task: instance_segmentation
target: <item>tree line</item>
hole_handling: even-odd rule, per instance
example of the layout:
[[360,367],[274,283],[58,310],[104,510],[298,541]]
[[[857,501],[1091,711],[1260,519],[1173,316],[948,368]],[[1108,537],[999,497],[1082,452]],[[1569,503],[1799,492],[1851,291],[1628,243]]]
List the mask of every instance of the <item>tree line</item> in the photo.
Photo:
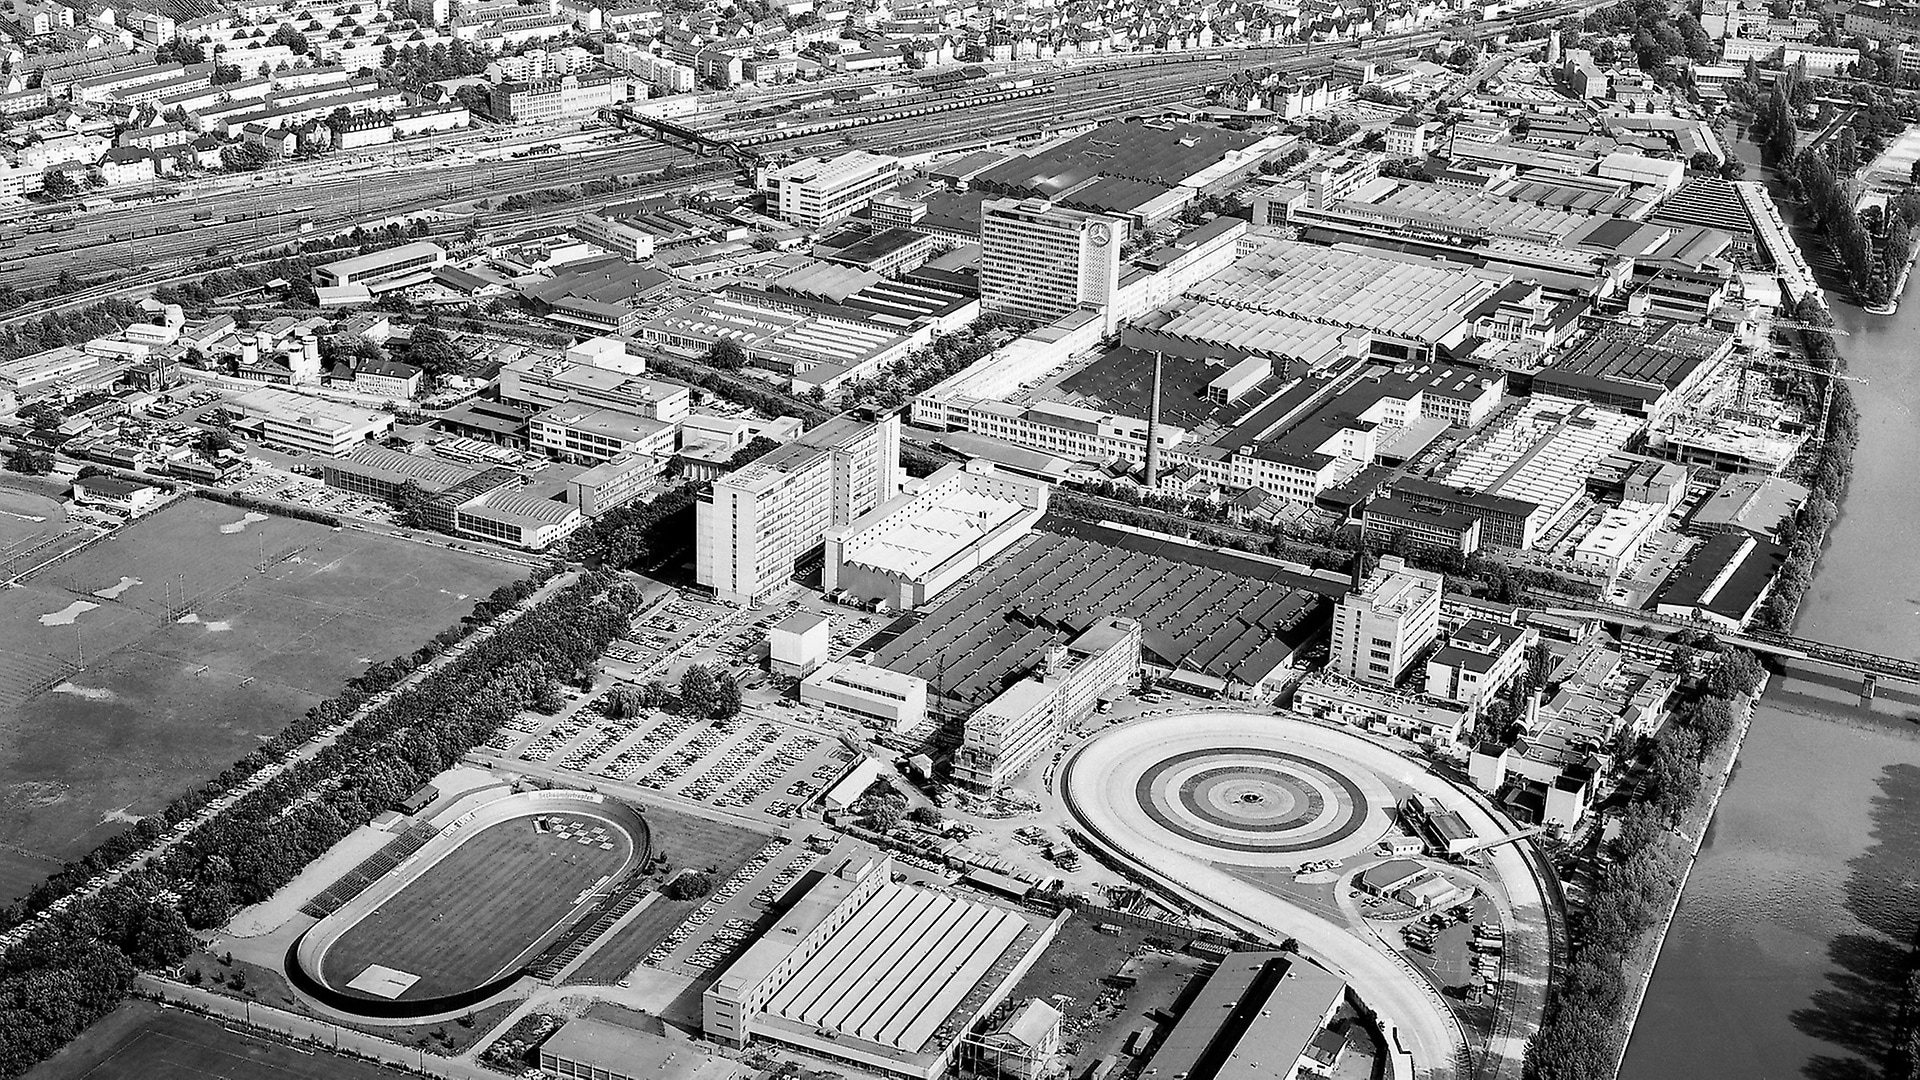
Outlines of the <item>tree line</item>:
[[[1859,413],[1848,384],[1830,376],[1815,376],[1814,392],[1831,393],[1832,400],[1821,445],[1803,479],[1810,494],[1782,527],[1777,538],[1788,550],[1770,595],[1754,619],[1759,629],[1783,633],[1791,630],[1801,601],[1812,580],[1828,531],[1837,518],[1839,506],[1850,481],[1859,434]],[[1811,365],[1839,372],[1844,366],[1831,335],[1816,329],[1801,330],[1800,334]],[[1796,314],[1801,322],[1825,325],[1831,321],[1824,308],[1810,301],[1802,304]]]
[[[24,939],[0,958],[0,1077],[15,1077],[65,1044],[124,999],[136,969],[176,963],[191,947],[190,929],[220,926],[235,906],[263,901],[346,835],[461,758],[519,711],[539,704],[558,682],[577,679],[627,626],[640,601],[638,591],[607,573],[590,573],[417,684],[375,709],[313,757],[292,766],[182,839],[147,869],[51,918],[37,919]],[[419,656],[444,649],[451,630],[407,658],[371,669],[223,776],[227,787],[356,710],[371,696],[411,673]],[[497,591],[484,609],[497,613],[535,588],[531,581]],[[164,821],[184,820],[206,802],[189,796],[169,807]],[[132,831],[153,839],[165,826],[149,817]],[[96,870],[138,849],[122,840],[122,850]],[[16,905],[16,916],[45,905]]]
[[1762,669],[1751,653],[1734,648],[1721,653],[1711,672],[1681,701],[1643,755],[1651,777],[1622,817],[1619,836],[1609,844],[1584,908],[1575,914],[1572,938],[1575,944],[1566,976],[1551,987],[1543,1025],[1527,1045],[1524,1074],[1531,1080],[1612,1080],[1631,1001],[1625,972],[1636,948],[1669,912],[1689,853],[1667,836],[1702,797],[1704,763],[1737,731],[1737,712],[1759,684]]

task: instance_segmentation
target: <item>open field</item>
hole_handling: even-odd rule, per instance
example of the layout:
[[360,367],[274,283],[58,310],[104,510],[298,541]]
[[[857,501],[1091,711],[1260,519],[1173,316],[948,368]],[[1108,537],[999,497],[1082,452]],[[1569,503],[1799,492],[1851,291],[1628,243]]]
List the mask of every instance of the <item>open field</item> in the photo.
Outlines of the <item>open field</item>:
[[[633,854],[631,840],[596,819],[552,814],[549,821],[566,820],[569,829],[584,827],[589,834],[537,830],[532,817],[517,817],[488,827],[471,837],[343,933],[321,960],[322,979],[336,991],[372,999],[420,1000],[476,989],[504,972],[583,903],[586,893],[627,865]],[[396,993],[350,986],[373,964],[418,979]]]
[[235,760],[372,662],[408,651],[468,612],[474,600],[521,573],[517,566],[373,534],[259,514],[191,498],[169,506],[73,556],[31,575],[0,602],[0,904],[17,898],[46,874]]
[[129,1001],[55,1056],[28,1073],[29,1080],[395,1080],[408,1074],[348,1057],[302,1049],[233,1031],[214,1020],[142,1001]]

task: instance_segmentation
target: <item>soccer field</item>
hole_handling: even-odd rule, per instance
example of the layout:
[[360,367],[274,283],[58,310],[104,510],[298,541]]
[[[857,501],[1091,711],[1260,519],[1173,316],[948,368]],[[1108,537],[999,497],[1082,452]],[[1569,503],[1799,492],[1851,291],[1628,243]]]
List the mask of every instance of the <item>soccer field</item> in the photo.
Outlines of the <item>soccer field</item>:
[[202,499],[174,503],[28,578],[0,602],[0,904],[19,897],[42,878],[130,822],[218,772],[374,661],[411,650],[470,611],[473,601],[525,573],[523,567],[376,534],[257,514]]
[[532,816],[516,817],[490,826],[471,837],[344,932],[326,951],[320,963],[322,980],[335,991],[373,1000],[417,1000],[450,995],[476,988],[531,958],[528,952],[586,900],[589,890],[626,867],[634,852],[625,831],[596,819],[572,814],[554,814],[547,820],[565,822],[565,831],[537,830]]
[[27,1074],[28,1080],[396,1080],[409,1074],[340,1055],[303,1049],[232,1031],[215,1020],[176,1010],[165,1010],[144,1001],[128,1002],[86,1032],[71,1045]]

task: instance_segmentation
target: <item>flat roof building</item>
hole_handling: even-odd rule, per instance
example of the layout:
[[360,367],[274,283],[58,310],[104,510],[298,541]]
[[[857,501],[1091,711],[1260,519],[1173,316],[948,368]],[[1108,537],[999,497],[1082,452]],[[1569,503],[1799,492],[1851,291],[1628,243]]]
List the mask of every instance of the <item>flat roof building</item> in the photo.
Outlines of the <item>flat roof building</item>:
[[894,414],[868,419],[851,413],[839,416],[741,469],[717,479],[696,505],[696,580],[722,599],[737,603],[757,603],[788,585],[798,560],[824,544],[828,530],[847,525],[892,498],[900,489],[899,416]]
[[1233,952],[1226,956],[1142,1070],[1143,1080],[1293,1080],[1302,1075],[1302,1064],[1318,1036],[1326,1030],[1346,1001],[1346,984],[1340,978],[1291,952]]
[[1375,570],[1335,607],[1329,671],[1347,679],[1390,688],[1395,685],[1415,657],[1438,636],[1440,599],[1444,591],[1444,578],[1439,574],[1409,567],[1398,556],[1383,556]]
[[922,606],[1028,533],[1046,512],[1049,486],[1004,472],[982,461],[950,465],[922,480],[908,480],[901,493],[845,526],[827,532],[823,588],[830,592],[843,591],[900,612]]
[[315,288],[336,288],[362,286],[375,295],[427,282],[432,279],[434,272],[447,264],[446,250],[431,242],[417,241],[389,249],[325,263],[313,268],[310,277]]
[[802,679],[799,691],[800,699],[861,726],[894,734],[904,733],[922,725],[927,718],[927,685],[925,679],[854,660],[829,660],[818,665]]
[[395,414],[358,408],[277,389],[263,387],[233,395],[224,402],[227,411],[258,424],[262,441],[273,447],[325,457],[342,457],[357,447],[392,430]]
[[814,231],[867,207],[874,197],[898,186],[903,172],[899,160],[855,149],[834,158],[806,158],[767,171],[763,181],[771,196],[770,202],[779,218]]

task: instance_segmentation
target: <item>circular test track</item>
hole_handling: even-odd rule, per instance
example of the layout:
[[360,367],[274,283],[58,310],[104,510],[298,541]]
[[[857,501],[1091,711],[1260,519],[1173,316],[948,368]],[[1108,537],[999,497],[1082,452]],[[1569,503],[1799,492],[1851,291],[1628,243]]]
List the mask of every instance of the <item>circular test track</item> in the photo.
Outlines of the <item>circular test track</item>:
[[[336,988],[323,975],[327,951],[371,913],[414,884],[459,847],[496,826],[518,819],[557,814],[594,819],[625,834],[630,846],[625,863],[607,878],[606,887],[614,887],[650,857],[650,832],[639,810],[598,793],[557,789],[513,794],[481,805],[458,818],[383,877],[299,936],[288,950],[285,967],[292,987],[328,1008],[367,1019],[392,1020],[435,1016],[469,1009],[509,988],[524,974],[532,958],[525,954],[510,968],[453,993],[413,999],[377,997]],[[568,924],[581,911],[577,906],[560,925]],[[463,933],[463,928],[453,926],[448,933]]]
[[1345,859],[1371,848],[1389,829],[1394,797],[1380,773],[1396,771],[1385,750],[1347,733],[1267,713],[1201,712],[1136,720],[1085,742],[1066,758],[1058,778],[1058,792],[1078,829],[1103,853],[1219,919],[1273,940],[1296,939],[1306,953],[1338,973],[1382,1018],[1390,1018],[1423,1074],[1450,1075],[1464,1037],[1458,1021],[1403,959],[1377,948],[1353,930],[1256,883],[1245,872],[1286,872],[1312,861]]

